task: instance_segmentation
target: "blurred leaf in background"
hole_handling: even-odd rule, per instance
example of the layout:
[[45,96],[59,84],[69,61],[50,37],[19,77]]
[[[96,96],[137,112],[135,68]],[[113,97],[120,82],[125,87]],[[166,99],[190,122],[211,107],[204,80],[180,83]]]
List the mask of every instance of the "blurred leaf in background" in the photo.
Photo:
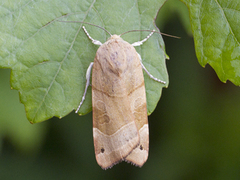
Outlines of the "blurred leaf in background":
[[45,139],[45,135],[47,130],[47,124],[40,124],[36,126],[31,125],[27,120],[23,104],[22,105],[19,101],[18,91],[10,89],[10,70],[4,69],[0,69],[0,94],[1,98],[0,103],[0,140],[2,145],[3,138],[9,140],[13,144],[15,149],[19,151],[24,153],[33,154],[37,153],[40,149],[42,145],[43,140]]
[[166,26],[167,22],[168,22],[173,19],[177,16],[185,29],[186,32],[190,35],[192,35],[192,31],[189,17],[189,13],[186,5],[181,2],[182,1],[176,0],[169,0],[164,4],[164,8],[161,9],[158,14],[156,21],[156,23],[160,29],[161,30]]

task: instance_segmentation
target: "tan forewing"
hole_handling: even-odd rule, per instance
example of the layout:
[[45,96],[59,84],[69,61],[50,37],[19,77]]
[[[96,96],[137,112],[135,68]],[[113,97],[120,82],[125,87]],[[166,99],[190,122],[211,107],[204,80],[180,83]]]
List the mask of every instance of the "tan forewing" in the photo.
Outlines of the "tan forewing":
[[[93,133],[96,159],[98,163],[102,168],[106,169],[123,160],[130,161],[137,165],[139,162],[131,159],[131,157],[135,157],[139,152],[134,150],[139,144],[140,139],[139,136],[139,132],[144,126],[141,124],[147,124],[145,91],[144,89],[144,94],[137,94],[139,93],[143,93],[144,84],[141,66],[136,52],[133,46],[123,40],[118,36],[114,35],[98,49],[94,62],[92,73],[92,95],[93,117]],[[142,120],[140,117],[144,113],[143,122],[137,122]],[[133,156],[130,155],[128,159],[124,159],[133,152]],[[145,100],[143,103],[138,101]],[[145,113],[140,112],[144,110]],[[136,122],[136,116],[138,119]]]
[[143,86],[132,93],[129,97],[132,103],[132,107],[134,114],[135,118],[135,122],[137,126],[137,128],[139,132],[140,138],[140,142],[138,146],[125,158],[125,161],[133,163],[133,164],[141,167],[146,161],[148,157],[149,143],[149,131],[148,124],[147,111],[146,102],[145,87]]

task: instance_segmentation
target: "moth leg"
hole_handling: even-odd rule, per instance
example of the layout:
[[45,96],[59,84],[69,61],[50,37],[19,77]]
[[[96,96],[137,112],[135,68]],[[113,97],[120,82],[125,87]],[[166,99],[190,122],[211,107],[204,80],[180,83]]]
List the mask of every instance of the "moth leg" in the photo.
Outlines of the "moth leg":
[[92,38],[87,31],[84,25],[83,27],[82,27],[84,31],[88,37],[92,42],[92,43],[96,45],[100,45],[101,47],[102,43],[101,42]]
[[74,112],[77,113],[78,112],[85,99],[85,98],[87,91],[89,84],[90,86],[90,81],[91,71],[93,64],[93,62],[91,62],[87,70],[86,75],[86,82],[84,94],[83,93],[82,99],[76,111]]
[[144,70],[148,75],[150,78],[154,80],[163,84],[166,84],[166,82],[154,77],[154,76],[150,74],[150,73],[143,64],[142,61],[140,54],[137,53],[139,57],[141,65]]
[[132,44],[132,46],[140,46],[141,45],[150,38],[155,31],[154,29],[147,37],[140,41],[138,41]]

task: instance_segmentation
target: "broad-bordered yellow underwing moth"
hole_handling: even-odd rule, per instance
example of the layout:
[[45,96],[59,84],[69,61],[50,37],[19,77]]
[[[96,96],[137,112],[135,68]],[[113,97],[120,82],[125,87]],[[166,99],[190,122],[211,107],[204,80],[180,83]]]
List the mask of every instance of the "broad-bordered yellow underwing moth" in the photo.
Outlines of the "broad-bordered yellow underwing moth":
[[122,39],[119,35],[113,35],[103,44],[99,41],[93,39],[88,33],[84,26],[82,27],[90,40],[95,44],[100,46],[96,53],[94,61],[90,65],[87,70],[86,77],[86,85],[83,97],[75,113],[77,113],[84,101],[87,90],[90,83],[91,70],[92,68],[92,99],[93,121],[93,135],[96,159],[98,163],[103,169],[107,169],[122,161],[130,162],[135,165],[141,167],[146,161],[148,157],[149,141],[149,134],[147,112],[145,87],[142,67],[152,79],[161,83],[165,84],[165,82],[153,77],[144,66],[141,61],[141,57],[134,48],[134,46],[139,46],[149,38],[154,32],[153,30],[146,38],[141,41],[130,44]]

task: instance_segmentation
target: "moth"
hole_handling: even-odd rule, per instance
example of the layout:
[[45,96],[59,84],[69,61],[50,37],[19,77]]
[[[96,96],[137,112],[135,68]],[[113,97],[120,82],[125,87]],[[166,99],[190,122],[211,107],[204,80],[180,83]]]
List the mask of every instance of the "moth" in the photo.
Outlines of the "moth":
[[154,80],[163,84],[167,83],[156,78],[149,73],[142,63],[141,57],[134,48],[134,46],[139,46],[148,39],[150,38],[155,31],[153,30],[144,40],[130,44],[122,39],[119,35],[112,35],[107,31],[111,37],[103,44],[99,41],[92,38],[83,25],[83,29],[90,40],[96,45],[100,45],[99,49],[97,50],[94,62],[91,62],[86,73],[86,83],[85,90],[80,103],[76,111],[75,112],[77,113],[84,101],[90,82],[91,72],[92,70],[92,100],[93,122],[93,135],[96,159],[98,164],[104,169],[110,168],[114,165],[122,161],[129,162],[140,167],[145,163],[148,157],[149,143],[149,133],[147,111],[145,87],[143,73],[142,69]]

